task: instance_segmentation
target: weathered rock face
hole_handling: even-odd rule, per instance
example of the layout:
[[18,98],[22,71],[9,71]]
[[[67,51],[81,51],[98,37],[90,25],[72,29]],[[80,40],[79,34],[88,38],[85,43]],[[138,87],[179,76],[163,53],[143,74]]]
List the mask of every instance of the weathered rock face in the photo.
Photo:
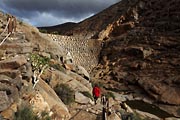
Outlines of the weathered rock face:
[[31,106],[32,106],[32,108],[35,113],[40,115],[42,112],[48,112],[46,113],[50,112],[50,108],[48,104],[44,99],[40,93],[39,92],[36,92],[36,93],[32,98],[31,97],[29,101]]
[[65,105],[56,94],[52,88],[46,83],[42,80],[40,80],[36,87],[36,89],[38,89],[40,94],[42,95],[44,99],[47,103],[49,105],[50,109],[55,109],[54,112],[55,110],[56,112],[56,108],[58,112],[62,114],[60,116],[59,114],[59,119],[63,119],[68,120],[70,117],[69,111]]
[[24,56],[17,56],[9,60],[0,61],[0,69],[16,69],[25,64],[26,62],[27,64],[27,61]]
[[50,71],[52,70],[47,70],[45,74],[47,75],[42,78],[46,81],[48,78],[49,84],[53,89],[56,85],[61,84],[66,84],[70,87],[75,91],[89,91],[87,92],[91,93],[92,87],[90,83],[85,79],[78,75],[74,73],[69,71],[69,72],[66,73],[66,74],[60,71],[56,70]]
[[0,104],[1,106],[0,111],[2,111],[6,109],[10,106],[10,102],[7,95],[5,91],[0,91],[0,97],[1,95]]
[[8,58],[10,59],[0,61],[0,92],[1,96],[0,101],[1,106],[0,109],[1,115],[4,117],[2,118],[13,119],[14,115],[14,111],[15,113],[17,110],[17,104],[19,101],[20,97],[20,93],[22,86],[22,73],[23,73],[22,69],[20,69],[23,65],[27,63],[27,61],[25,57],[23,56],[15,56],[17,57]]
[[[17,69],[19,68],[23,65],[27,63],[27,62],[24,56],[17,56],[13,58],[12,59],[0,61],[0,90],[2,94],[2,97],[4,96],[4,99],[3,98],[1,99],[3,103],[3,100],[5,100],[4,102],[6,101],[10,106],[13,102],[17,102],[19,98],[19,93],[17,92],[19,92],[21,88],[22,80],[21,71]],[[7,105],[5,103],[4,105],[1,106]],[[9,106],[5,107],[7,108]]]
[[[99,68],[97,67],[98,72],[94,71],[96,79],[105,80],[105,88],[108,88],[116,90],[126,90],[131,85],[139,86],[143,90],[156,101],[180,106],[179,82],[180,55],[179,28],[180,9],[178,0],[159,0],[122,0],[122,1],[112,6],[108,9],[93,17],[73,26],[72,30],[68,29],[62,30],[61,32],[67,35],[72,35],[77,34],[74,36],[57,36],[51,41],[49,37],[38,33],[36,29],[24,24],[19,29],[23,30],[25,34],[21,33],[14,36],[11,41],[9,38],[0,48],[0,94],[2,94],[0,101],[0,109],[4,112],[1,112],[3,116],[7,115],[5,111],[10,109],[12,103],[17,102],[20,97],[22,97],[20,93],[21,87],[23,88],[32,89],[31,79],[32,75],[32,69],[30,63],[27,62],[26,57],[20,56],[13,58],[11,58],[17,54],[28,54],[32,52],[42,52],[54,59],[58,59],[68,51],[72,52],[77,62],[82,66],[91,69],[98,64],[98,59],[101,64]],[[40,98],[34,106],[40,103],[43,106],[38,110],[42,111],[47,108],[49,112],[49,108],[53,113],[53,118],[58,119],[69,119],[70,117],[69,111],[55,93],[52,88],[59,84],[66,84],[76,91],[76,102],[83,104],[88,104],[89,99],[83,96],[79,91],[87,91],[91,93],[92,87],[90,83],[81,76],[84,76],[89,79],[89,74],[83,68],[79,67],[81,71],[72,72],[53,70],[45,71],[46,76],[41,76],[43,80],[40,80],[36,87],[37,90],[39,90]],[[76,119],[95,119],[101,111],[102,105],[98,109],[94,109],[94,115],[86,111],[80,111],[78,115],[73,118]],[[0,13],[0,31],[3,31],[5,18]],[[116,114],[112,114],[111,119],[119,119]],[[115,97],[117,101],[123,100],[128,98]],[[64,66],[72,71],[72,66],[68,64]],[[65,46],[66,50],[63,50],[60,46]],[[21,92],[25,93],[29,91],[25,89]],[[179,109],[177,106],[176,115],[180,117],[177,113]],[[101,55],[98,54],[101,49]],[[0,39],[4,38],[0,35]],[[121,85],[125,82],[125,86]],[[132,86],[131,90],[135,90]],[[30,90],[31,92],[35,92],[34,90]]]
[[[179,30],[177,23],[178,18],[180,15],[179,13],[180,9],[176,5],[180,2],[176,0],[170,1],[159,1],[151,0],[149,1],[131,1],[129,10],[123,14],[124,18],[119,24],[123,25],[130,22],[134,22],[133,29],[126,29],[123,35],[121,32],[115,31],[116,37],[108,39],[106,43],[105,41],[104,47],[101,53],[101,58],[107,58],[100,62],[103,64],[106,64],[105,68],[109,67],[113,74],[109,74],[114,80],[127,82],[125,83],[130,84],[138,85],[142,88],[151,96],[157,101],[170,104],[179,105],[180,103],[179,99],[180,97],[178,92],[179,90],[178,85],[179,81],[176,77],[180,75],[179,66],[180,55],[179,57],[180,50],[178,46],[180,45],[179,38],[179,32],[174,32]],[[122,72],[128,73],[124,77],[120,76]],[[167,7],[165,9],[161,9],[163,5]],[[115,24],[112,28],[117,26]],[[113,31],[111,33],[113,36]],[[136,16],[138,13],[138,17]],[[173,16],[175,17],[168,17]]]
[[177,84],[168,84],[161,82],[154,82],[154,81],[150,79],[148,80],[149,79],[143,80],[142,79],[138,81],[139,85],[143,88],[153,97],[158,101],[166,103],[171,104],[179,105],[180,103],[179,99],[176,99],[180,97],[180,95],[178,91],[179,91],[179,88]]
[[75,95],[75,101],[78,103],[83,104],[87,104],[91,103],[92,105],[93,101],[91,99],[85,96],[81,93],[80,92],[76,92]]
[[[24,102],[27,103],[29,102],[32,107],[34,112],[40,116],[43,111],[49,112],[54,115],[53,112],[57,110],[58,115],[60,113],[62,114],[56,119],[69,119],[70,115],[68,109],[56,94],[52,88],[42,80],[39,82],[36,89],[33,89],[32,80],[34,69],[31,62],[29,58],[31,54],[39,54],[45,57],[57,57],[57,61],[63,54],[63,50],[55,43],[49,39],[40,34],[35,28],[28,25],[24,23],[21,24],[23,25],[19,25],[16,33],[15,33],[0,45],[0,98],[0,113],[3,118],[10,119],[14,119],[14,113],[17,112],[17,108],[21,108]],[[6,15],[0,15],[0,20],[3,24],[0,24],[0,29],[3,30],[3,25],[6,24]],[[5,38],[7,33],[5,33],[0,35],[0,42]],[[17,105],[15,110],[14,105]],[[24,32],[19,32],[22,31]]]

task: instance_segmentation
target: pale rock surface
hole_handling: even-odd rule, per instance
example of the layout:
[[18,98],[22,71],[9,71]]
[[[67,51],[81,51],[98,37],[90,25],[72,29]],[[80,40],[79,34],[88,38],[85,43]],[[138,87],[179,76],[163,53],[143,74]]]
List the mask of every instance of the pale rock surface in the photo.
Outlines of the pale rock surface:
[[81,93],[79,92],[75,92],[75,100],[77,103],[84,104],[92,103],[92,100],[89,98],[85,96]]
[[75,72],[80,75],[84,76],[87,80],[90,80],[90,78],[89,74],[85,69],[84,67],[78,65],[76,68],[76,71]]
[[80,82],[85,86],[91,91],[92,91],[92,87],[91,82],[79,75],[71,71],[67,71],[67,75],[68,75],[73,78]]
[[81,84],[81,81],[79,81],[68,75],[60,71],[56,70],[47,70],[45,74],[48,76],[42,78],[45,79],[50,79],[50,82],[49,83],[52,88],[54,88],[56,85],[61,84],[68,84],[70,88],[71,87],[74,91],[89,91],[87,92],[91,93],[91,89],[90,89],[83,84],[83,81]]
[[[57,110],[62,118],[63,119],[67,120],[67,119],[71,118],[70,117],[69,111],[66,106],[56,94],[52,88],[46,83],[42,80],[40,80],[36,86],[35,90],[36,89],[37,89],[44,99],[48,104],[51,110],[52,108],[57,109],[59,110]],[[54,111],[56,111],[55,109]]]
[[31,98],[29,102],[32,107],[33,110],[36,114],[41,115],[41,113],[45,111],[46,112],[50,112],[50,108],[48,104],[44,99],[40,93],[38,92],[36,92],[35,96]]
[[16,69],[23,65],[23,64],[27,63],[27,61],[25,57],[23,56],[14,56],[16,57],[6,60],[0,61],[0,69]]

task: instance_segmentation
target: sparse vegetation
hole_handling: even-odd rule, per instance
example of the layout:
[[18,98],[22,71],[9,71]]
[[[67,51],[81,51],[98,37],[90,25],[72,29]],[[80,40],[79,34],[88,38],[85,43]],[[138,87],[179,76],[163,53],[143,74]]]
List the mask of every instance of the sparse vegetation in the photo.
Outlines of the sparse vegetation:
[[19,22],[19,25],[23,25],[23,21],[21,19]]
[[41,114],[41,120],[51,120],[51,118],[47,112],[43,111]]
[[87,91],[81,91],[82,94],[87,97],[91,99],[92,100],[93,100],[93,96]]
[[64,103],[67,105],[68,105],[73,102],[75,101],[74,94],[76,93],[66,84],[58,84],[54,89],[56,93],[63,102]]
[[30,56],[30,60],[32,64],[33,70],[38,70],[43,68],[44,66],[49,64],[50,59],[46,57],[41,56],[37,54],[31,54]]
[[40,118],[35,114],[30,106],[25,105],[25,106],[21,108],[15,113],[14,120],[51,120],[51,119],[47,112],[42,112],[41,114],[41,118]]
[[44,33],[48,33],[48,31],[44,29],[39,29],[39,32]]
[[39,120],[38,116],[33,113],[32,109],[28,106],[23,106],[25,107],[20,108],[15,114],[14,120]]
[[33,82],[32,80],[33,84],[33,88],[35,88],[35,87],[38,82],[41,75],[44,71],[49,65],[49,63],[50,59],[46,57],[41,56],[37,54],[31,54],[30,58],[31,66],[32,64],[33,76]]
[[111,92],[107,92],[105,96],[107,97],[105,98],[111,98],[115,99],[115,97],[113,93]]

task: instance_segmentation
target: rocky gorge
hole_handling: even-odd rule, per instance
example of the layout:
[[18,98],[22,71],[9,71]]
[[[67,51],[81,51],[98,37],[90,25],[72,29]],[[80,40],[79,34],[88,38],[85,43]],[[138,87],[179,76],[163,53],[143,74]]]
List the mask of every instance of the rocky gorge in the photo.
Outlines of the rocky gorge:
[[[95,106],[92,96],[92,87],[96,84],[101,85],[102,93],[109,99],[108,120],[125,120],[132,115],[134,120],[159,120],[163,119],[168,120],[178,120],[180,116],[180,98],[179,90],[180,56],[179,25],[180,17],[179,0],[169,0],[123,0],[118,3],[91,17],[79,23],[72,23],[51,27],[43,27],[38,29],[21,21],[17,20],[17,30],[0,45],[0,119],[5,120],[11,120],[15,119],[20,120],[20,111],[28,105],[32,110],[38,119],[67,120],[98,120],[102,119],[102,114],[103,106],[100,101]],[[1,43],[8,33],[3,33],[6,27],[7,21],[7,14],[0,12],[0,41]],[[130,105],[124,108],[119,104],[125,101]],[[143,109],[137,108],[138,105],[143,108],[143,104],[150,107]],[[43,29],[47,33],[40,33]]]

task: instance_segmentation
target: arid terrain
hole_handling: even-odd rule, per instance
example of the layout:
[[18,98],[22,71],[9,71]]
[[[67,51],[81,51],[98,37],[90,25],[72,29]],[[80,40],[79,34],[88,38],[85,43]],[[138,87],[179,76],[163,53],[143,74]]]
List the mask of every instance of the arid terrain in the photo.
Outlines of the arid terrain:
[[[24,106],[28,107],[38,119],[67,120],[98,120],[102,119],[103,111],[103,106],[99,99],[98,103],[94,104],[92,97],[92,89],[95,84],[99,85],[101,89],[101,93],[107,97],[109,101],[108,114],[107,116],[108,120],[128,120],[128,115],[132,116],[133,120],[178,120],[180,116],[180,95],[179,91],[180,79],[180,10],[180,1],[176,0],[124,0],[113,5],[97,14],[78,23],[67,23],[60,25],[48,27],[42,27],[36,28],[21,21],[17,20],[17,31],[5,39],[8,34],[5,30],[7,23],[7,14],[2,12],[0,14],[0,85],[0,120],[10,120],[14,119],[21,120],[20,118],[27,116],[21,116]],[[124,108],[119,104],[125,101],[128,106],[128,110]]]

